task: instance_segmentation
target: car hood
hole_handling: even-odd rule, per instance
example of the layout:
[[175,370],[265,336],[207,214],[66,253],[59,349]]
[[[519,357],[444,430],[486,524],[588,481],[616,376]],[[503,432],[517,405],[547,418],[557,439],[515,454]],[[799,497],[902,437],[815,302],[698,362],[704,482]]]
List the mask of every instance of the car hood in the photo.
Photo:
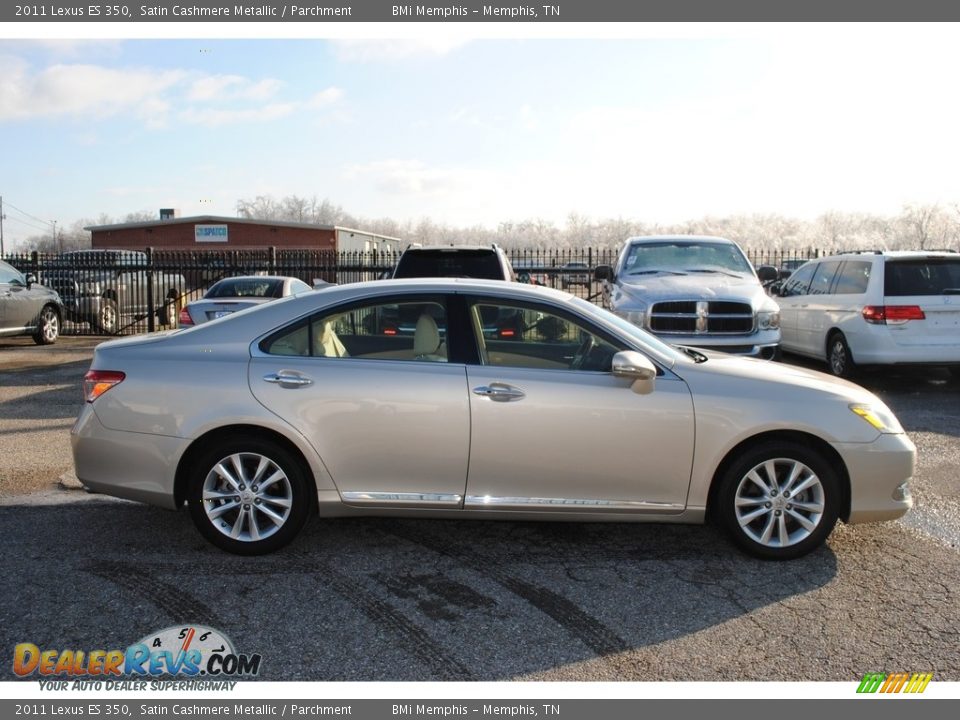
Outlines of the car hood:
[[664,274],[655,275],[626,276],[618,278],[617,282],[625,292],[651,299],[678,298],[702,300],[740,298],[751,298],[757,294],[763,294],[760,284],[753,276],[732,276],[720,273],[693,273],[686,275]]
[[703,424],[705,432],[710,424],[742,425],[746,434],[754,434],[759,430],[803,430],[829,441],[846,442],[873,442],[880,433],[849,410],[851,405],[864,404],[894,415],[877,396],[856,384],[819,372],[780,363],[700,350],[708,358],[706,362],[696,363],[685,359],[678,362],[672,369],[690,386],[699,418],[710,421]]
[[[849,403],[880,403],[876,395],[855,383],[820,372],[782,363],[699,349],[707,358],[707,362],[683,364],[694,371],[689,374],[691,379],[698,378],[708,379],[712,382],[729,383],[731,387],[741,381],[753,388],[751,393],[767,397],[769,402],[802,402],[806,399],[811,399],[811,393],[830,395]],[[686,379],[686,375],[679,366],[674,369]]]

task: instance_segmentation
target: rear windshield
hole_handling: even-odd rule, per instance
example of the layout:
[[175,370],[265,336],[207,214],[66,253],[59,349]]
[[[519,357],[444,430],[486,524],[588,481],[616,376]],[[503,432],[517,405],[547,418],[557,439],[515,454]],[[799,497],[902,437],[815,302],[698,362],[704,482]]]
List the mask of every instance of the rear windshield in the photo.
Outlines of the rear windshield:
[[960,294],[960,256],[945,258],[923,258],[904,260],[888,260],[885,266],[885,296],[920,296],[929,295]]
[[283,280],[273,279],[243,278],[222,280],[211,287],[206,294],[205,298],[250,297],[275,298],[282,297]]
[[443,277],[465,277],[483,279],[502,280],[506,279],[495,252],[488,250],[441,250],[420,250],[413,252],[408,251],[401,256],[394,275],[395,278]]

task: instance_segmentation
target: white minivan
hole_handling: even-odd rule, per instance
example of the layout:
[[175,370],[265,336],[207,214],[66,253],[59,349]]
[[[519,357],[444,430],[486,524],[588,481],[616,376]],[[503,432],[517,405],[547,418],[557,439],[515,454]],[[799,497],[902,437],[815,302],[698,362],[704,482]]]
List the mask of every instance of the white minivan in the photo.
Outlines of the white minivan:
[[896,251],[871,251],[830,256],[812,260],[795,271],[775,292],[778,297],[783,350],[825,360],[834,376],[850,377],[859,365],[899,364],[945,366],[956,376],[960,376],[960,254],[952,252]]

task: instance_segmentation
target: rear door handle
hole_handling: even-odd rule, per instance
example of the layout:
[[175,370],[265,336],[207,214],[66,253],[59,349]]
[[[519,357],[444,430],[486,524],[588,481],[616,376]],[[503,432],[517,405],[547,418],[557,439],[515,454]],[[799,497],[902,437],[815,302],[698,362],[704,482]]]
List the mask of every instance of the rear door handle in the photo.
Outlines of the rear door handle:
[[293,388],[309,386],[313,383],[312,379],[298,374],[288,373],[290,372],[282,371],[278,373],[265,375],[262,379],[268,383],[277,384],[283,387]]
[[488,386],[480,386],[473,388],[472,392],[476,395],[489,398],[494,401],[505,402],[521,399],[525,397],[525,393],[518,388],[502,383],[492,383]]

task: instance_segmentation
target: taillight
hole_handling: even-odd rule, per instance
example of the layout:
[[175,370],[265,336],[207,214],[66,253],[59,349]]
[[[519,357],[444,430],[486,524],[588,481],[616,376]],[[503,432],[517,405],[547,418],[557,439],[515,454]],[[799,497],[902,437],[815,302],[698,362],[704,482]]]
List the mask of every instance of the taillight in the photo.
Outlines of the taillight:
[[865,321],[872,324],[901,324],[911,320],[921,320],[925,319],[925,315],[923,311],[919,306],[914,305],[912,306],[865,306],[862,311],[862,315]]
[[121,382],[125,379],[125,373],[117,371],[110,371],[91,370],[86,373],[83,382],[83,386],[85,401],[89,403],[95,400],[113,387]]
[[185,307],[180,310],[179,317],[179,325],[183,326],[190,325],[194,325],[194,322],[188,311],[186,307]]
[[511,338],[515,337],[516,333],[514,329],[510,328],[502,328],[498,331],[501,338]]

